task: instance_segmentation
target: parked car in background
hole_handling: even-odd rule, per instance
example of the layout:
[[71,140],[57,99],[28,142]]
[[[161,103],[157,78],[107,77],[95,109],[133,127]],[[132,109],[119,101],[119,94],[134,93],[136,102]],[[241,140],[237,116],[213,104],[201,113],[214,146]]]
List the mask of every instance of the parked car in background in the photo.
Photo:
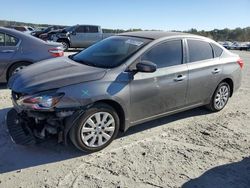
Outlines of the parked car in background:
[[40,38],[40,35],[45,34],[51,31],[65,28],[65,26],[50,26],[46,28],[45,28],[42,30],[40,30],[34,31],[30,34],[36,37]]
[[101,28],[100,26],[92,25],[77,25],[69,27],[68,27],[53,34],[48,40],[52,40],[53,41],[62,43],[64,47],[64,50],[67,50],[69,48],[86,48],[103,39],[113,35],[115,34],[110,33],[103,33]]
[[12,92],[12,97],[14,108],[7,113],[7,124],[11,137],[16,143],[25,145],[36,143],[37,138],[46,140],[50,135],[58,135],[58,141],[67,142],[68,137],[79,150],[97,151],[107,146],[117,135],[119,131],[126,131],[129,127],[164,116],[204,105],[213,112],[221,111],[226,105],[229,99],[240,86],[243,63],[239,56],[230,52],[217,43],[210,39],[190,34],[165,32],[132,32],[110,37],[74,55],[45,61],[31,66],[11,78],[8,85]]
[[222,45],[223,47],[229,50],[233,48],[233,43],[229,41],[225,41]]
[[48,41],[48,40],[52,41],[51,38],[52,38],[54,34],[59,33],[63,31],[63,29],[56,29],[58,30],[53,30],[46,33],[40,34],[39,38],[43,40]]
[[25,33],[29,34],[34,31],[34,28],[33,28],[29,26],[6,26],[6,28],[11,28]]
[[223,42],[217,42],[219,43],[226,48],[230,50],[249,50],[249,42],[241,42],[235,41],[233,42],[227,41]]
[[5,82],[15,73],[21,70],[25,67],[36,62],[50,58],[63,56],[63,51],[61,43],[49,43],[36,38],[18,31],[11,29],[0,27],[0,82]]
[[46,29],[48,27],[37,27],[36,26],[35,31],[41,31]]
[[239,50],[247,50],[248,49],[248,45],[247,42],[233,42],[232,48],[230,49]]

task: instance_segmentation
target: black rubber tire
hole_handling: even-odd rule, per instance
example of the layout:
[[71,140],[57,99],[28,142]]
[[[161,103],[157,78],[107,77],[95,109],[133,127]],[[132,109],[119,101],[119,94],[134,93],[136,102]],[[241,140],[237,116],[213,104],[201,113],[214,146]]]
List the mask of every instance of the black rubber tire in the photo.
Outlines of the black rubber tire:
[[10,67],[7,74],[7,80],[9,80],[9,79],[13,74],[16,69],[21,66],[28,66],[32,63],[26,62],[19,62],[15,64]]
[[64,51],[68,51],[68,50],[70,46],[69,42],[67,40],[59,39],[57,42],[61,43],[64,47]]
[[[104,103],[99,103],[94,105],[90,108],[78,119],[76,123],[71,129],[69,134],[70,138],[70,139],[74,145],[74,146],[80,150],[90,152],[95,152],[101,150],[109,145],[116,137],[119,131],[120,124],[119,117],[117,113],[114,109],[113,107]],[[110,113],[113,117],[115,121],[115,129],[114,133],[108,142],[107,142],[103,145],[99,147],[90,147],[83,143],[83,142],[81,139],[81,130],[82,126],[87,119],[92,115],[96,113],[97,112],[106,112]]]
[[[230,96],[231,96],[231,89],[228,83],[226,82],[221,82],[217,87],[211,99],[209,104],[207,105],[206,106],[207,109],[213,112],[216,112],[221,111],[226,105],[228,101]],[[216,94],[218,91],[222,86],[227,86],[229,91],[228,99],[223,107],[223,108],[219,109],[216,108],[214,102]]]

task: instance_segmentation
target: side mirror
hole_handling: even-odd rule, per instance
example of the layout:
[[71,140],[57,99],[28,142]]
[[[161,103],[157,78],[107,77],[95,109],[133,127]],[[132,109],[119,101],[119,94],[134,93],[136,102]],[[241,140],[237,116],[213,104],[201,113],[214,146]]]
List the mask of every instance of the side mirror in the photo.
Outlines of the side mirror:
[[151,73],[156,71],[157,67],[157,65],[150,61],[143,61],[139,62],[136,66],[137,71],[140,72]]

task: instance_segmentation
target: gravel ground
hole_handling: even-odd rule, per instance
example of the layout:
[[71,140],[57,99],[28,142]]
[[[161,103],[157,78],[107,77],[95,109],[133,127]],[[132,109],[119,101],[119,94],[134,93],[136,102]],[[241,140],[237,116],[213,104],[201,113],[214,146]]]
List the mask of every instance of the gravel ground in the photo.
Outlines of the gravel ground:
[[66,147],[58,144],[54,139],[42,144],[30,147],[24,147],[13,144],[5,130],[4,117],[11,104],[9,91],[2,84],[0,91],[0,188],[31,187],[73,187],[135,187],[139,188],[158,187],[203,187],[250,188],[250,182],[250,61],[250,52],[239,52],[238,52],[244,61],[242,88],[231,98],[225,109],[218,113],[210,113],[203,109],[199,108],[167,117],[131,128],[125,134],[121,134],[110,146],[99,152],[90,154],[80,152],[70,145]]

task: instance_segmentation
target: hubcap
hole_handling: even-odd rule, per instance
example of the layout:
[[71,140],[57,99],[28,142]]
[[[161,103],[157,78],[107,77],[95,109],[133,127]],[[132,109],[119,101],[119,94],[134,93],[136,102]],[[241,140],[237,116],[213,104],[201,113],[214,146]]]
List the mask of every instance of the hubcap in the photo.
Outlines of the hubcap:
[[110,140],[115,130],[115,121],[113,117],[110,113],[106,112],[99,112],[94,114],[87,119],[82,127],[81,132],[81,138],[83,142],[83,143],[89,147],[98,147],[103,145]]
[[68,44],[65,42],[61,42],[61,43],[63,46],[63,50],[66,50],[68,48]]
[[217,92],[215,96],[214,104],[215,104],[216,109],[220,110],[221,109],[225,106],[228,100],[229,96],[229,88],[226,86],[221,86]]
[[25,68],[27,66],[20,66],[16,68],[13,72],[13,74],[15,74]]

